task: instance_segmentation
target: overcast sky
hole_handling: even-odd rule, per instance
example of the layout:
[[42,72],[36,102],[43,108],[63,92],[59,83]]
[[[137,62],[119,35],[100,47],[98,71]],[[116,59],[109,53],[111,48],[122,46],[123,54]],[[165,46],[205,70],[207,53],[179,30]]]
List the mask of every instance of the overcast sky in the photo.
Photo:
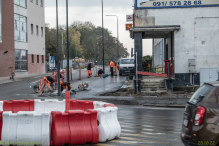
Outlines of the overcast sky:
[[[116,37],[117,35],[117,21],[116,17],[109,16],[105,16],[106,15],[117,15],[119,18],[119,41],[124,44],[124,45],[128,50],[130,52],[132,47],[134,47],[134,41],[130,37],[129,31],[125,31],[125,24],[131,22],[126,22],[126,15],[129,14],[133,14],[133,0],[104,0],[104,27],[109,29],[112,33],[112,35]],[[69,26],[72,22],[77,21],[88,21],[92,22],[95,26],[102,26],[102,9],[101,0],[69,0]],[[56,27],[56,0],[45,0],[45,22],[50,24],[50,27]],[[59,24],[64,25],[66,24],[66,1],[64,0],[59,0]],[[152,49],[151,50],[152,45],[152,41],[150,40],[144,40],[143,43],[143,54],[146,55],[151,55]]]

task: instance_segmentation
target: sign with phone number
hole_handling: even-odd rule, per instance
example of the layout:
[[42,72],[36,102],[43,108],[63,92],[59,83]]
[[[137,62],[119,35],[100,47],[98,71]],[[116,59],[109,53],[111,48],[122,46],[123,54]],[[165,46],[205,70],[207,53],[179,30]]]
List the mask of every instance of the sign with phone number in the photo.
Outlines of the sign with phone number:
[[154,1],[146,0],[136,0],[136,9],[149,9],[166,8],[174,8],[191,7],[206,7],[215,6],[219,6],[219,0],[152,0]]

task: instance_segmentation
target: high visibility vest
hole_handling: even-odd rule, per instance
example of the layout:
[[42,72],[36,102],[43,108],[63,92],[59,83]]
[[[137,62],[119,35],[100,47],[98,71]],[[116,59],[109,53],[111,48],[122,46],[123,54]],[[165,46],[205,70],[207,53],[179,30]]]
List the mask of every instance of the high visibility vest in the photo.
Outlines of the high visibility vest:
[[110,67],[114,67],[115,65],[111,60],[110,65]]

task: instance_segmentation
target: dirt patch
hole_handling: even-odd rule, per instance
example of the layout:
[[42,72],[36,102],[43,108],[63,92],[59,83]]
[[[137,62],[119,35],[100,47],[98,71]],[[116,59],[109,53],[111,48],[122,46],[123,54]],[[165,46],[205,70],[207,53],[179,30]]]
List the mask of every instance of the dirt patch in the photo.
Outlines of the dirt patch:
[[134,92],[135,91],[131,88],[123,88],[119,89],[114,92],[105,93],[100,95],[101,96],[125,96],[132,97],[132,96]]

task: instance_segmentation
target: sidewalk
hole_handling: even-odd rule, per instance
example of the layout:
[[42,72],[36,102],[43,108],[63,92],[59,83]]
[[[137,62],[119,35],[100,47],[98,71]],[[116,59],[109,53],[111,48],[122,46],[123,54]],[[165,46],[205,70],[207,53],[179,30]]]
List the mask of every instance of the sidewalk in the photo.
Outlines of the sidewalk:
[[[126,79],[127,78],[123,76],[111,77],[110,76],[106,78],[101,78],[87,82],[89,85],[89,91],[85,91],[79,92],[78,91],[76,95],[71,96],[72,99],[91,100],[96,101],[103,101],[116,104],[123,105],[139,105],[150,106],[169,107],[185,107],[186,102],[190,99],[186,98],[168,97],[153,97],[149,96],[139,97],[119,96],[99,96],[101,95],[108,92],[114,92],[121,88]],[[79,82],[73,83],[73,87],[77,86]]]
[[15,81],[11,80],[10,81],[10,77],[1,77],[0,80],[0,84],[4,84],[9,83],[20,81],[31,78],[38,78],[46,76],[51,76],[52,74],[52,72],[48,72],[50,73],[38,74],[31,74],[19,75],[15,75],[14,80]]

